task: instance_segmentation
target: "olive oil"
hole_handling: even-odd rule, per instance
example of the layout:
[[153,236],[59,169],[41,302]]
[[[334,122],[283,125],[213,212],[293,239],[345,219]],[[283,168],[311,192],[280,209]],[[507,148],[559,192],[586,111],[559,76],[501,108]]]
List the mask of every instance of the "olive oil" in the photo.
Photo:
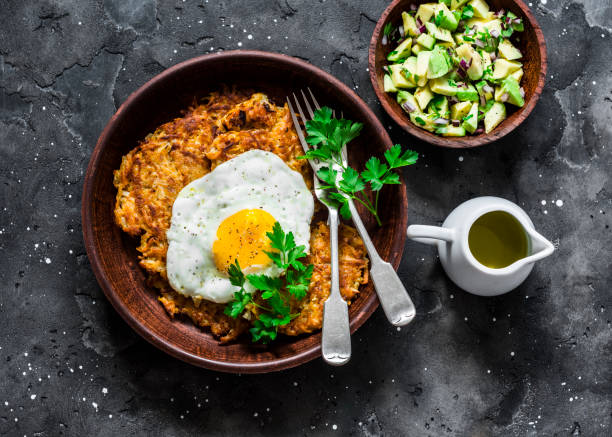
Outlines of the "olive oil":
[[518,220],[509,213],[502,211],[492,211],[481,216],[473,223],[468,235],[468,243],[471,252],[478,262],[487,267],[497,269],[506,267],[528,255],[528,240],[526,232]]

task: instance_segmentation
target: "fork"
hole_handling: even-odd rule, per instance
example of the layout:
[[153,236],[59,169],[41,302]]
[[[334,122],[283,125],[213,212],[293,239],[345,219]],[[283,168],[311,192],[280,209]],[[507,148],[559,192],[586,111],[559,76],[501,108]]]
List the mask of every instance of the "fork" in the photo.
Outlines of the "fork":
[[[308,160],[314,173],[313,181],[315,194],[327,207],[329,215],[330,240],[331,284],[330,294],[324,305],[322,336],[322,354],[324,359],[328,364],[338,366],[345,364],[349,361],[351,354],[351,343],[348,310],[348,305],[341,296],[339,282],[339,259],[338,228],[339,222],[338,211],[336,207],[330,206],[326,200],[325,190],[321,188],[317,172],[320,167],[318,160]],[[306,141],[295,112],[289,98],[287,98],[288,105],[297,134],[305,154],[311,148]],[[301,91],[304,103],[310,117],[307,119],[295,94],[293,94],[294,101],[301,118],[305,122],[314,118],[314,113],[306,95]],[[320,107],[309,90],[316,108]]]
[[[416,314],[415,307],[406,289],[400,279],[397,273],[391,264],[383,260],[378,253],[361,219],[352,199],[348,198],[348,203],[352,219],[363,241],[368,253],[370,260],[370,274],[380,302],[387,318],[390,323],[395,326],[402,326],[406,325],[412,321]],[[341,151],[341,159],[344,167],[348,167],[348,158],[345,144]]]
[[[404,326],[411,322],[414,318],[416,314],[415,307],[407,291],[392,265],[381,258],[376,249],[361,219],[352,199],[347,198],[352,220],[356,227],[368,252],[371,264],[370,269],[370,275],[374,284],[375,289],[386,316],[390,323],[395,326]],[[348,167],[348,158],[346,144],[342,147],[341,154],[341,160],[344,167]],[[308,90],[316,108],[321,108],[309,87]],[[339,178],[341,178],[341,172],[339,172]]]

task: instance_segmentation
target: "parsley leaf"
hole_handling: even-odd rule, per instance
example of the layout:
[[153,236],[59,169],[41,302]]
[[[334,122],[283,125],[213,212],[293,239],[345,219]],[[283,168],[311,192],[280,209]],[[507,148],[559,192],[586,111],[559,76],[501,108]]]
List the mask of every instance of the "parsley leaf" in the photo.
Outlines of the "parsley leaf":
[[[358,201],[372,213],[380,226],[382,224],[378,215],[378,193],[385,184],[399,184],[399,176],[395,176],[389,173],[392,169],[412,164],[416,161],[416,153],[412,152],[402,154],[400,145],[393,146],[391,158],[387,158],[388,165],[383,163],[377,158],[371,158],[366,164],[366,169],[361,173],[349,166],[343,165],[340,154],[343,147],[359,135],[363,127],[361,123],[354,122],[344,119],[336,119],[331,117],[332,112],[329,108],[325,107],[315,111],[313,120],[306,123],[307,141],[313,146],[304,157],[311,158],[316,158],[324,162],[317,172],[317,176],[323,184],[322,188],[326,190],[326,198],[322,200],[326,204],[338,208],[341,215],[348,220],[351,216],[350,201]],[[374,194],[374,200],[365,191],[367,184]],[[414,75],[414,80],[418,82],[418,76]]]
[[224,309],[224,313],[232,318],[236,318],[243,313],[246,307],[252,300],[252,295],[245,291],[243,288],[239,291],[234,293],[233,300],[228,303],[228,304]]
[[365,189],[365,184],[357,171],[350,167],[348,167],[344,170],[342,175],[343,179],[339,182],[339,186],[342,191],[350,193],[353,193],[361,191]]
[[[254,274],[244,275],[237,260],[229,267],[228,272],[232,285],[240,287],[239,291],[234,293],[233,299],[225,306],[224,313],[232,317],[236,318],[249,308],[258,308],[251,313],[256,316],[253,326],[250,330],[253,342],[258,341],[266,343],[275,339],[278,332],[278,327],[288,324],[295,315],[291,315],[290,298],[300,300],[306,296],[314,268],[312,264],[305,266],[302,261],[306,258],[305,247],[296,245],[294,236],[292,232],[285,233],[277,221],[273,227],[272,232],[268,232],[267,236],[273,249],[278,250],[273,252],[266,252],[268,256],[276,265],[284,270],[285,275],[274,277],[263,274]],[[261,300],[254,299],[253,295],[247,292],[244,287],[247,282],[260,293]]]
[[418,153],[411,150],[406,150],[402,153],[400,144],[396,144],[384,153],[385,158],[388,163],[390,168],[392,169],[404,166],[411,165],[415,164],[418,158]]
[[381,179],[384,176],[388,169],[387,165],[383,163],[376,157],[372,157],[367,161],[365,166],[366,170],[362,172],[362,176],[365,181],[370,183],[373,191],[378,191],[382,188],[384,184]]
[[228,272],[229,278],[232,285],[240,287],[243,287],[245,281],[245,277],[240,267],[238,260],[236,259],[234,264],[230,265]]
[[234,264],[229,266],[228,273],[231,284],[240,288],[240,290],[234,293],[232,301],[225,307],[224,312],[227,315],[236,318],[244,311],[246,306],[252,301],[252,295],[244,290],[245,277],[240,268],[238,261],[237,259]]

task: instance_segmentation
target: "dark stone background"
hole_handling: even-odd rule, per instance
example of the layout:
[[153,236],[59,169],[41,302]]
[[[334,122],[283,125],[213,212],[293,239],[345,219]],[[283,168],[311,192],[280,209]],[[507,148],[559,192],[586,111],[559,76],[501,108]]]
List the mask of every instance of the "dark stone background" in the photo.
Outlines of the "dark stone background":
[[[186,1],[121,0],[3,1],[0,6],[0,280],[0,434],[13,436],[98,435],[399,435],[612,435],[610,248],[612,103],[612,7],[608,1],[534,1],[531,6],[547,38],[550,65],[545,91],[534,112],[521,128],[498,143],[471,151],[438,150],[403,134],[381,110],[372,90],[367,70],[367,48],[376,21],[387,1],[300,1],[296,0]],[[163,354],[135,335],[108,304],[90,269],[81,238],[80,201],[84,170],[97,138],[109,118],[130,93],[165,68],[198,54],[239,48],[275,51],[298,56],[336,75],[359,93],[384,121],[394,139],[422,153],[418,166],[406,171],[411,223],[439,224],[453,207],[474,196],[489,194],[505,197],[524,207],[542,233],[556,243],[556,253],[538,264],[522,287],[500,298],[479,298],[458,290],[444,275],[431,247],[408,242],[400,272],[419,310],[414,324],[399,330],[387,324],[381,309],[353,336],[353,359],[345,368],[330,368],[319,360],[283,373],[255,376],[235,376],[194,368]]]

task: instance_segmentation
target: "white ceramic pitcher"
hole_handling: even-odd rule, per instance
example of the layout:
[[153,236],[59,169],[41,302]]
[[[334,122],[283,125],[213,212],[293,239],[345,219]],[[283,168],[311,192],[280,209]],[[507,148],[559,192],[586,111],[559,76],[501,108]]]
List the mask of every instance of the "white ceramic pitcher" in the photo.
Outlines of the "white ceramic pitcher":
[[[519,286],[531,272],[534,262],[550,255],[554,250],[553,244],[546,239],[535,230],[532,222],[526,213],[517,205],[502,198],[486,196],[475,198],[465,202],[452,211],[441,227],[418,225],[409,226],[407,232],[408,237],[416,241],[437,245],[441,263],[444,269],[453,282],[463,289],[474,294],[484,296],[493,296],[505,293]],[[483,215],[493,211],[504,211],[515,217],[522,226],[527,236],[528,244],[527,256],[503,268],[489,268],[478,262],[471,252],[468,243],[468,234],[475,221]]]

